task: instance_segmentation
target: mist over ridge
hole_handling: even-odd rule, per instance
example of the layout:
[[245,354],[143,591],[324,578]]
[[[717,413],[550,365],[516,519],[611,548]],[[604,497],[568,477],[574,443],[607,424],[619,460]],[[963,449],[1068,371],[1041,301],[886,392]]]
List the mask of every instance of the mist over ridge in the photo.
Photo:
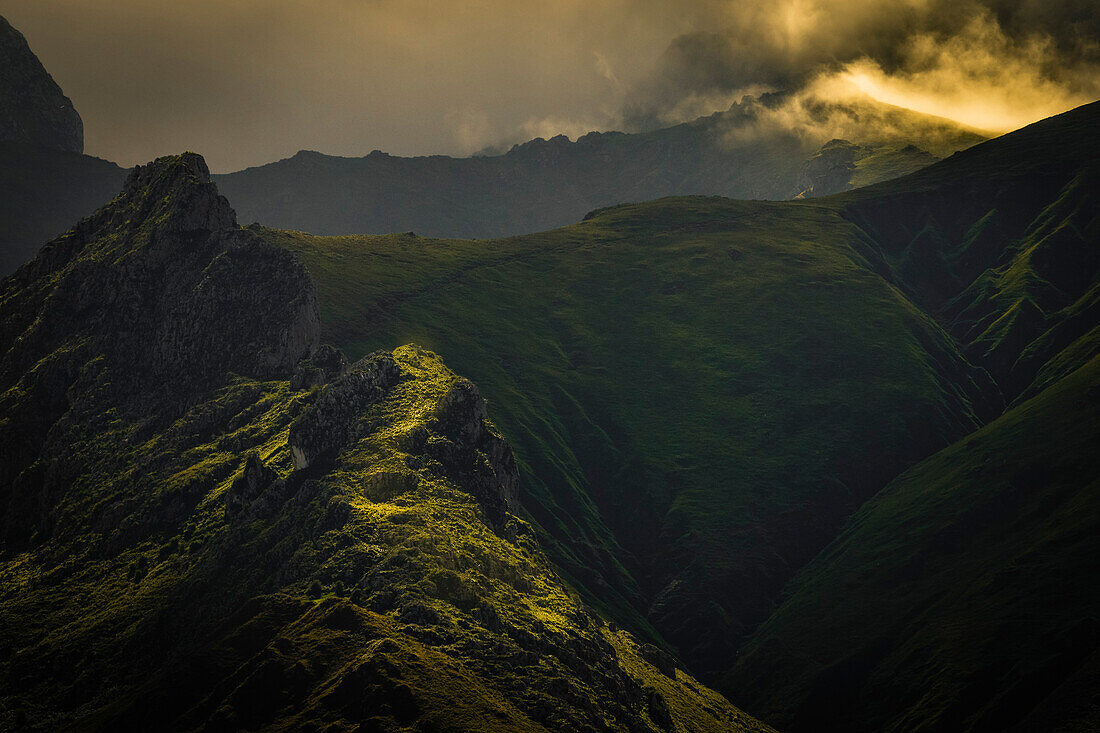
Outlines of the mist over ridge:
[[890,1],[784,0],[777,3],[691,0],[670,5],[643,0],[613,0],[595,6],[570,0],[543,7],[521,7],[495,0],[442,6],[427,2],[324,0],[305,7],[288,1],[216,3],[204,0],[183,5],[126,1],[94,8],[72,0],[13,0],[4,13],[25,35],[86,118],[88,152],[128,165],[177,148],[203,150],[215,171],[229,171],[286,157],[303,148],[356,157],[378,148],[397,155],[467,154],[563,133],[575,138],[591,130],[647,131],[727,108],[744,95],[782,90],[827,103],[862,93],[880,101],[955,120],[988,133],[999,133],[1095,99],[1099,94],[1098,10],[1093,3],[1076,0],[1043,4],[1002,0],[894,0]]

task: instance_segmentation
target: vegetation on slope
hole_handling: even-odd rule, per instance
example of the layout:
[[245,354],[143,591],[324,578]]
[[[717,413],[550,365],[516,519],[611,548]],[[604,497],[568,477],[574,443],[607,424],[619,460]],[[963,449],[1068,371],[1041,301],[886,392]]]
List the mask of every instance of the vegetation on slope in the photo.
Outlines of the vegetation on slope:
[[299,254],[317,284],[325,336],[357,354],[403,339],[428,345],[475,379],[485,392],[524,469],[525,507],[552,536],[552,555],[571,577],[636,628],[652,627],[698,669],[713,672],[727,667],[744,633],[766,617],[784,580],[826,543],[847,514],[900,470],[977,427],[995,399],[985,374],[966,365],[943,332],[876,275],[854,248],[856,229],[827,208],[695,198],[671,200],[601,211],[579,225],[549,233],[486,243],[431,240],[407,235],[329,238],[259,229],[264,238]]
[[910,731],[1095,730],[1098,724],[1096,674],[1100,660],[1100,593],[1095,582],[1100,569],[1100,418],[1100,359],[1096,358],[969,437],[908,470],[857,512],[843,533],[792,581],[789,597],[749,642],[727,687],[743,692],[737,699],[758,714],[769,714],[783,729],[813,731]]
[[1100,263],[1096,242],[1100,236],[1100,203],[1096,194],[1100,173],[1100,152],[1094,142],[1100,103],[1093,103],[983,144],[905,178],[828,199],[866,232],[885,276],[903,288],[915,302],[937,317],[962,345],[969,360],[991,371],[1009,401],[1027,389],[1045,363],[1093,327],[1093,289]]
[[1096,591],[1098,494],[1096,455],[1100,369],[1096,309],[1100,223],[1095,182],[1100,161],[1094,142],[1100,104],[1092,104],[985,144],[906,179],[833,199],[867,232],[883,273],[933,310],[963,344],[972,360],[987,365],[1013,407],[990,425],[906,472],[855,514],[842,535],[791,582],[781,608],[754,634],[724,685],[736,700],[792,730],[1081,730],[1096,730],[1100,594]]
[[201,158],[188,154],[135,169],[121,197],[59,239],[2,285],[0,430],[5,446],[0,473],[0,726],[7,729],[208,729],[431,731],[598,730],[661,731],[768,730],[692,679],[664,653],[601,619],[558,576],[529,524],[514,516],[518,476],[510,450],[489,421],[477,387],[447,370],[436,355],[413,345],[370,355],[351,365],[334,349],[318,346],[315,301],[309,279],[294,258],[236,227],[226,200],[217,196]]

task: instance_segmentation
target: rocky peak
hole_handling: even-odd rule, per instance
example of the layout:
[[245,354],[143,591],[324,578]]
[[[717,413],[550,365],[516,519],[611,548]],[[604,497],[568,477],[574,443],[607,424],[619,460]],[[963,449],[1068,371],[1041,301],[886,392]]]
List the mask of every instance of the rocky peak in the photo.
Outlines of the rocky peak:
[[119,197],[44,248],[36,258],[0,284],[0,410],[0,441],[9,440],[23,448],[0,460],[0,497],[6,480],[19,475],[33,461],[68,448],[64,432],[65,416],[106,404],[159,421],[169,420],[236,375],[264,378],[290,378],[296,364],[316,350],[320,328],[314,288],[304,268],[293,255],[236,226],[234,212],[216,190],[202,157],[189,153],[159,159],[134,170]]
[[163,218],[158,227],[162,231],[168,231],[176,233],[194,231],[213,231],[236,226],[236,215],[226,198],[219,195],[204,158],[194,152],[186,152],[179,155],[160,158],[147,165],[134,167],[125,184],[118,201],[127,208]]
[[186,386],[209,386],[229,372],[259,376],[285,376],[316,347],[319,324],[313,287],[303,267],[291,254],[236,226],[235,214],[224,197],[219,195],[203,158],[191,152],[159,159],[132,172],[121,193],[112,202],[45,247],[36,259],[16,273],[6,287],[11,312],[0,328],[13,349],[0,362],[0,369],[9,364],[17,374],[56,345],[81,334],[85,346],[119,361],[115,380],[167,386],[176,393]]
[[798,196],[805,198],[830,194],[851,188],[850,182],[857,158],[861,150],[860,146],[847,140],[839,139],[831,139],[803,164],[797,184],[802,193]]
[[0,140],[22,143],[79,153],[83,153],[83,124],[70,99],[65,95],[32,51],[23,35],[0,16]]

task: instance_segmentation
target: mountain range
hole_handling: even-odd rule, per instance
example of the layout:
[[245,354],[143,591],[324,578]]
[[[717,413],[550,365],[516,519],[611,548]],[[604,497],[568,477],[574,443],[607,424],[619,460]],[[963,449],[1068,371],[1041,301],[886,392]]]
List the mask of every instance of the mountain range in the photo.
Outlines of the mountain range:
[[[773,94],[744,99],[726,111],[673,127],[642,133],[592,132],[572,142],[564,136],[531,140],[508,151],[462,158],[444,156],[396,157],[377,150],[362,158],[343,158],[305,150],[288,159],[213,177],[234,204],[242,220],[321,234],[386,233],[408,231],[439,237],[498,237],[530,233],[570,224],[594,208],[679,194],[721,195],[742,198],[780,199],[826,194],[908,173],[984,139],[984,134],[946,120],[863,99],[829,103]],[[0,273],[7,274],[31,257],[45,241],[64,232],[68,225],[108,202],[124,181],[126,169],[83,153],[83,127],[79,116],[19,33],[0,17],[0,58],[9,61],[0,79],[0,94],[10,119],[0,125]],[[797,107],[798,124],[781,121]],[[852,138],[828,140],[830,133]]]
[[[315,164],[314,191],[372,201],[354,181],[438,178],[441,167],[527,170],[534,188],[508,187],[562,217],[586,199],[563,180],[597,180],[590,162],[679,176],[710,132],[784,101],[746,99],[728,113],[656,133],[535,142],[500,156],[466,159],[336,159],[310,154],[226,177],[211,176],[201,156],[186,152],[131,169],[111,201],[57,236],[0,285],[0,730],[716,731],[1091,731],[1100,727],[1100,487],[1095,447],[1100,427],[1099,101],[949,155],[870,141],[828,141],[798,159],[767,145],[744,147],[787,201],[685,195],[595,208],[556,229],[490,240],[432,238],[425,222],[403,233],[327,235],[269,219],[242,227],[230,202],[264,180],[315,215],[302,171]],[[695,160],[711,181],[769,181],[717,161],[713,149]],[[96,166],[76,152],[18,143],[19,155]],[[417,201],[414,187],[378,205]]]

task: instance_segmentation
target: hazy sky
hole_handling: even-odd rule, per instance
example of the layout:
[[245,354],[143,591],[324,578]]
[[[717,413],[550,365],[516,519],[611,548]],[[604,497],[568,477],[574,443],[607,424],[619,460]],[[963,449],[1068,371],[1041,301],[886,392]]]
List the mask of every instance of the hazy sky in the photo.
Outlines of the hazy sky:
[[826,94],[855,89],[892,103],[940,114],[996,133],[1100,97],[1100,11],[1095,0],[795,0],[554,0],[540,4],[507,0],[111,0],[0,0],[0,13],[25,34],[32,48],[75,104],[85,123],[87,152],[128,165],[187,148],[202,152],[217,172],[287,157],[300,149],[361,156],[376,148],[397,154],[463,153],[561,132],[574,136],[591,129],[635,129],[673,122],[726,107],[747,90],[812,88]]

